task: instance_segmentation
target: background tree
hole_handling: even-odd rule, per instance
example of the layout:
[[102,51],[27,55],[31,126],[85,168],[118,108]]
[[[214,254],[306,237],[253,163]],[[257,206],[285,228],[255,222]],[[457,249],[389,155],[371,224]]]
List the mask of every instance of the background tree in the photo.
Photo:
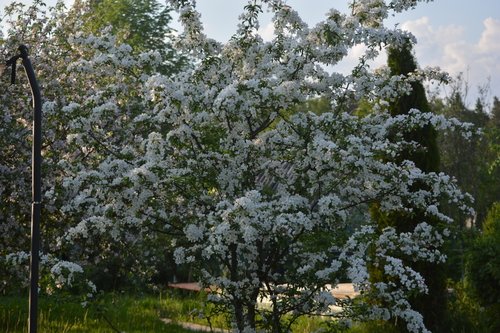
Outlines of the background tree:
[[186,64],[186,58],[181,56],[173,48],[170,42],[172,36],[173,30],[170,26],[171,19],[170,10],[167,6],[161,4],[156,0],[80,0],[80,4],[75,4],[74,7],[80,7],[82,10],[83,31],[89,33],[98,34],[108,27],[111,27],[111,32],[116,38],[118,44],[126,43],[132,47],[134,54],[150,51],[156,51],[160,53],[165,62],[159,68],[164,74],[168,74],[178,71],[180,67]]
[[[439,143],[443,170],[456,178],[464,190],[471,194],[475,199],[474,208],[476,212],[476,216],[472,217],[468,216],[462,216],[455,212],[454,217],[465,226],[467,220],[470,226],[483,220],[492,202],[487,198],[488,194],[484,187],[487,186],[486,173],[487,143],[484,137],[476,136],[468,140],[454,133],[450,133],[439,138]],[[462,121],[472,123],[478,128],[483,129],[488,124],[489,118],[480,102],[476,105],[476,109],[471,110],[466,107],[464,100],[464,94],[460,92],[458,83],[453,85],[451,97],[445,100],[441,108],[436,107],[436,111],[450,117],[454,117]]]
[[500,100],[495,96],[492,103],[491,116],[485,129],[485,139],[487,143],[487,151],[485,155],[486,165],[486,180],[487,182],[483,188],[486,193],[486,205],[491,206],[493,202],[498,202],[500,199],[500,187],[494,185],[500,182]]
[[499,97],[494,96],[493,101],[491,112],[491,116],[493,124],[498,128],[499,126],[500,128],[500,100],[497,98]]
[[[89,192],[73,193],[64,188],[64,179],[84,168],[91,171],[110,154],[122,157],[126,164],[127,154],[122,150],[128,145],[133,145],[140,135],[147,135],[148,128],[138,127],[136,134],[128,125],[134,115],[145,107],[141,87],[144,83],[142,77],[164,63],[160,55],[153,51],[135,54],[130,46],[116,43],[116,37],[107,35],[102,37],[83,34],[81,30],[81,8],[77,4],[69,10],[61,3],[45,12],[43,3],[38,1],[28,8],[16,3],[6,8],[7,15],[4,22],[9,28],[0,51],[5,59],[22,43],[29,45],[32,58],[43,91],[44,107],[43,183],[44,187],[42,234],[42,250],[47,260],[43,263],[44,274],[51,275],[50,270],[57,262],[69,260],[87,268],[87,272],[100,288],[116,288],[132,281],[148,281],[163,258],[165,249],[159,250],[158,260],[149,263],[149,270],[134,271],[138,243],[136,230],[120,233],[120,240],[111,241],[103,235],[96,235],[89,246],[87,238],[73,239],[71,244],[62,235],[81,221],[88,206],[88,194],[97,195],[99,184],[93,184]],[[11,85],[5,74],[0,83],[2,87],[2,108],[0,120],[2,127],[2,158],[0,164],[0,217],[1,229],[0,262],[4,289],[9,290],[21,290],[16,285],[26,283],[28,276],[22,265],[28,259],[31,184],[30,155],[31,111],[29,89],[23,75],[19,75],[15,85]],[[80,201],[81,212],[65,211],[63,207],[68,198]],[[97,114],[106,119],[98,122]],[[92,235],[91,228],[85,232]],[[67,269],[64,274],[71,274]]]
[[478,98],[474,110],[466,106],[467,85],[460,75],[452,81],[450,96],[446,98],[434,97],[431,101],[431,107],[437,113],[441,114],[474,124],[483,133],[466,139],[456,133],[448,132],[438,138],[438,142],[441,155],[441,167],[443,171],[456,178],[461,187],[474,197],[473,207],[476,213],[471,216],[461,213],[451,207],[446,208],[448,214],[458,221],[455,231],[455,239],[448,244],[450,257],[447,264],[448,276],[455,281],[462,281],[465,271],[465,256],[484,220],[492,204],[500,199],[499,187],[495,185],[500,182],[500,173],[497,162],[499,157],[498,144],[497,127],[494,123],[494,112],[496,96],[493,101],[490,115],[483,98]]
[[466,282],[472,293],[474,298],[477,299],[486,312],[484,319],[490,332],[497,332],[500,328],[500,321],[496,315],[500,309],[500,294],[499,296],[500,285],[500,203],[497,203],[492,206],[482,227],[482,235],[477,238],[472,247],[468,252],[466,275]]

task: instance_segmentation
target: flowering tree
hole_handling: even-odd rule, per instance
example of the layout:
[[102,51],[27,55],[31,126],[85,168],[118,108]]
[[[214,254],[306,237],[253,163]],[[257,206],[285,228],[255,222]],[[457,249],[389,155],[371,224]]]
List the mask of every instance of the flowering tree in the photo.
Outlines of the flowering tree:
[[[115,38],[104,32],[104,37],[84,36],[80,32],[83,6],[76,6],[66,11],[61,1],[57,6],[46,11],[39,0],[27,8],[15,3],[6,8],[8,18],[5,23],[10,27],[1,46],[1,54],[6,58],[21,42],[31,46],[30,52],[40,80],[44,98],[43,112],[44,120],[43,173],[44,197],[42,231],[42,268],[55,278],[55,285],[62,286],[58,281],[68,282],[67,276],[76,276],[73,272],[82,272],[82,266],[97,267],[97,262],[109,263],[102,258],[115,258],[117,251],[127,246],[120,243],[110,246],[110,242],[100,242],[96,237],[93,241],[102,246],[89,247],[83,242],[70,244],[59,237],[71,226],[76,226],[83,216],[80,212],[73,214],[63,209],[64,202],[70,197],[75,202],[84,197],[84,193],[74,193],[64,188],[64,179],[73,176],[81,169],[92,170],[109,154],[122,155],[121,149],[135,139],[127,125],[130,115],[144,108],[141,87],[148,73],[152,72],[158,64],[165,65],[169,59],[163,60],[157,52],[150,51],[133,58],[131,46],[116,43]],[[12,86],[8,80],[2,80],[2,120],[1,200],[0,219],[2,229],[0,251],[2,255],[2,273],[14,267],[15,277],[1,287],[12,290],[12,283],[27,281],[27,273],[20,271],[28,260],[31,180],[29,139],[30,135],[31,112],[29,90],[23,76],[18,75],[18,83]],[[80,209],[86,210],[83,202]]]
[[[390,101],[411,91],[411,82],[442,76],[432,69],[392,77],[387,69],[371,73],[368,63],[384,46],[401,47],[411,37],[407,32],[383,28],[382,21],[387,15],[414,7],[416,1],[354,1],[349,16],[332,9],[325,20],[311,29],[281,0],[250,1],[240,18],[238,30],[225,45],[205,37],[193,0],[170,0],[170,5],[178,11],[185,30],[179,35],[177,47],[190,57],[193,65],[170,78],[148,69],[161,62],[153,52],[134,57],[127,45],[116,45],[111,36],[86,36],[76,33],[68,41],[72,56],[52,84],[45,111],[57,118],[66,138],[60,150],[50,149],[60,172],[46,191],[46,199],[64,225],[64,233],[52,238],[54,250],[90,268],[100,260],[133,249],[142,255],[132,267],[149,269],[164,248],[175,248],[176,262],[197,264],[203,284],[217,288],[209,298],[232,311],[235,332],[253,332],[260,326],[274,332],[285,332],[297,317],[307,314],[323,314],[352,319],[402,319],[410,332],[426,332],[421,315],[411,308],[408,296],[428,291],[421,274],[405,264],[409,261],[443,262],[444,256],[439,249],[448,230],[430,226],[428,219],[452,222],[439,210],[442,202],[448,201],[467,211],[466,198],[447,175],[421,171],[413,162],[400,157],[409,149],[420,149],[418,143],[406,139],[405,133],[430,124],[436,128],[463,128],[460,123],[416,110],[392,117],[387,109]],[[349,228],[349,216],[357,209],[375,201],[383,212],[422,210],[422,220],[405,233],[389,227],[379,232],[367,213],[363,227],[352,234],[346,242],[317,243],[322,234],[339,235]],[[377,302],[367,303],[335,299],[326,286],[334,285],[346,275],[359,291]],[[367,50],[351,73],[346,75],[326,70],[338,64],[353,46],[364,44]],[[258,16],[265,6],[274,13],[275,39],[265,43],[258,34]],[[329,101],[330,110],[321,114],[300,111],[304,102],[319,97]],[[363,98],[373,103],[375,112],[363,117],[349,113],[349,106]],[[369,283],[369,267],[379,267],[389,278],[383,282]],[[265,297],[272,304],[267,309],[256,306]],[[51,58],[49,46],[40,57]],[[330,310],[334,305],[342,307],[340,313]]]

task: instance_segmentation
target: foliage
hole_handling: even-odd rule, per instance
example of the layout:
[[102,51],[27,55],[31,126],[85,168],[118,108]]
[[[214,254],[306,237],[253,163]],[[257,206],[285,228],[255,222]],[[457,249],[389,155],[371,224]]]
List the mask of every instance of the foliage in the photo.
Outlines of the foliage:
[[444,323],[448,328],[448,332],[453,333],[469,332],[482,333],[492,333],[497,331],[489,327],[488,322],[490,319],[491,314],[485,312],[475,299],[470,296],[470,291],[464,281],[449,284],[450,292],[448,306],[448,314],[447,318],[444,318]]
[[491,204],[499,198],[500,193],[494,184],[500,180],[498,171],[493,172],[490,166],[497,157],[490,147],[495,142],[491,134],[494,127],[485,109],[480,104],[474,109],[468,108],[465,104],[466,93],[461,88],[463,79],[459,76],[452,85],[450,96],[445,99],[436,98],[432,102],[432,108],[435,112],[473,124],[478,128],[482,129],[484,135],[475,135],[466,140],[458,133],[449,133],[445,136],[439,136],[439,149],[441,153],[441,169],[452,176],[456,177],[462,189],[472,195],[475,199],[473,206],[475,213],[475,217],[465,216],[455,211],[450,210],[450,215],[460,222],[462,226],[474,224],[480,227]]
[[500,321],[496,315],[500,309],[500,211],[500,203],[496,203],[492,207],[483,226],[483,233],[476,241],[468,252],[466,271],[466,282],[474,297],[485,310],[488,314],[486,321],[492,332],[500,329]]
[[500,169],[497,161],[500,155],[498,149],[500,140],[498,124],[495,120],[495,109],[499,107],[495,96],[489,114],[487,104],[484,97],[478,99],[474,108],[472,109],[466,105],[467,85],[462,76],[459,76],[452,81],[450,96],[446,98],[434,97],[431,101],[431,106],[434,111],[441,114],[474,124],[481,131],[481,135],[474,135],[467,140],[457,133],[449,132],[446,136],[440,135],[438,140],[441,157],[441,167],[443,171],[456,178],[461,187],[474,197],[473,207],[476,213],[472,216],[465,215],[450,207],[446,207],[445,211],[458,222],[453,229],[454,239],[447,245],[450,256],[447,275],[456,282],[462,279],[465,273],[465,257],[467,250],[472,244],[475,235],[480,229],[492,204],[500,199],[500,189],[497,185],[500,181]]
[[[417,150],[408,149],[405,156],[400,157],[412,161],[422,170],[428,172],[434,171],[435,172],[439,170],[439,153],[437,145],[437,132],[431,124],[422,128],[410,132],[405,135],[405,139],[409,141],[417,141],[420,145],[421,149]],[[397,98],[389,107],[390,113],[394,116],[408,113],[412,109],[417,109],[423,112],[431,112],[426,96],[425,89],[421,81],[411,82],[411,91]],[[388,66],[392,75],[398,75],[409,76],[417,71],[417,65],[412,53],[412,45],[410,43],[398,48],[389,48],[388,53]]]
[[[452,128],[469,137],[468,125],[414,109],[405,114],[391,115],[387,106],[399,96],[410,93],[412,82],[443,76],[432,69],[419,71],[410,77],[393,76],[389,71],[369,72],[366,62],[376,57],[381,46],[401,47],[410,37],[405,31],[386,29],[381,23],[387,15],[414,7],[417,1],[356,1],[351,15],[332,10],[324,21],[310,29],[290,6],[279,0],[265,0],[245,6],[236,34],[225,45],[205,37],[193,0],[171,0],[170,5],[179,12],[184,29],[176,41],[176,47],[193,58],[193,66],[168,77],[155,69],[164,62],[159,53],[150,51],[136,55],[129,45],[121,44],[105,29],[101,35],[84,35],[78,9],[65,11],[59,6],[47,16],[36,5],[18,16],[23,24],[12,24],[0,54],[14,49],[22,39],[29,44],[43,85],[46,118],[44,251],[51,260],[44,268],[61,284],[71,285],[84,269],[98,271],[118,265],[115,276],[128,275],[148,282],[172,249],[177,263],[197,265],[199,279],[214,290],[209,299],[230,313],[234,331],[253,333],[259,326],[276,333],[286,331],[303,315],[324,315],[361,320],[402,320],[410,332],[427,332],[421,315],[410,306],[409,297],[429,290],[421,274],[408,264],[409,260],[441,263],[444,259],[441,248],[448,229],[435,227],[427,221],[452,222],[441,210],[444,201],[468,212],[467,199],[448,175],[420,168],[405,155],[409,148],[422,149],[420,143],[408,140],[406,134],[430,125],[439,129]],[[12,163],[2,167],[14,175],[13,166],[28,168],[20,153],[29,135],[28,97],[22,97],[27,85],[23,80],[22,85],[2,88],[2,115],[7,115],[4,135]],[[363,225],[342,242],[309,245],[325,233],[344,236],[353,211],[377,201],[383,213],[419,210],[422,218],[404,232],[391,226],[377,231],[375,222],[365,215]],[[16,235],[15,222],[2,217],[10,234],[2,235],[1,253],[7,265],[21,272],[25,265],[26,226]],[[30,215],[23,205],[28,201],[28,174],[3,180],[16,191],[2,191],[2,203],[16,214]],[[368,49],[350,75],[327,72],[324,67],[336,64],[344,58],[350,48],[364,43]],[[334,299],[329,289],[346,275],[371,302]],[[275,38],[267,43],[257,34],[258,16],[265,5],[274,13]],[[332,108],[325,113],[290,112],[306,101],[319,97],[326,99]],[[352,114],[352,106],[362,98],[374,103],[376,112],[362,118]],[[378,265],[391,280],[371,284],[366,267]],[[269,307],[257,307],[258,300],[268,299]],[[333,305],[341,307],[340,312],[330,310]]]
[[484,135],[487,147],[485,154],[485,164],[483,173],[484,185],[481,189],[488,194],[480,196],[488,199],[487,204],[491,207],[492,203],[500,200],[500,188],[494,185],[500,181],[500,102],[496,96],[495,96],[493,100],[490,119],[484,129],[485,135]]

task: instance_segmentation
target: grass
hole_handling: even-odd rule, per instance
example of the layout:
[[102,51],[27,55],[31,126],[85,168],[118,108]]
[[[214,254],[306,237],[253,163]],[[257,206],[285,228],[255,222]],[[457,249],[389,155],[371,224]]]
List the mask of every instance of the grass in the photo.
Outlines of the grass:
[[217,308],[211,304],[205,304],[206,294],[202,293],[194,293],[181,291],[179,292],[168,292],[160,295],[159,303],[161,304],[161,308],[159,314],[162,318],[168,318],[180,322],[187,322],[220,328],[230,328],[228,315],[217,310]]
[[[61,297],[53,297],[41,296],[39,303],[39,322],[38,331],[45,333],[87,332],[98,333],[134,332],[141,333],[183,333],[194,332],[175,324],[181,322],[195,323],[216,328],[229,328],[228,315],[220,312],[212,305],[204,305],[205,295],[179,291],[168,291],[154,295],[133,295],[114,293],[109,293],[99,296],[98,301],[87,308],[82,307],[78,298],[69,296]],[[0,332],[11,333],[27,333],[28,302],[27,297],[0,296]],[[292,329],[294,333],[307,333],[314,332],[324,326],[324,320],[320,318],[314,318],[302,317],[293,324]],[[168,324],[162,322],[160,318],[169,319],[174,323]]]
[[[218,312],[214,305],[203,305],[206,295],[182,291],[169,291],[158,294],[133,294],[107,293],[99,296],[97,301],[87,308],[83,308],[80,303],[80,298],[71,296],[41,296],[39,306],[38,331],[42,333],[64,333],[68,332],[83,333],[114,333],[119,332],[134,333],[192,333],[192,330],[188,330],[175,323],[184,322],[195,323],[216,328],[229,328],[227,313]],[[479,308],[473,307],[471,301],[463,300],[458,293],[455,300],[450,303],[450,316],[449,320],[452,324],[448,332],[497,332],[498,330],[486,325],[492,318],[486,318]],[[292,333],[305,333],[318,332],[330,325],[328,332],[347,333],[396,333],[394,327],[383,322],[356,323],[349,329],[335,328],[337,322],[322,318],[305,316],[298,319],[292,326]],[[28,296],[0,296],[0,333],[27,333]],[[167,324],[160,319],[171,319],[173,323]]]
[[[70,297],[58,298],[41,297],[39,303],[38,331],[46,333],[62,333],[69,332],[82,333],[86,332],[105,333],[123,332],[152,333],[182,333],[193,332],[174,324],[166,324],[159,319],[167,313],[162,304],[166,304],[166,300],[161,300],[156,296],[149,295],[137,296],[107,294],[100,298],[97,304],[87,308],[82,308],[78,299]],[[27,332],[28,303],[27,297],[2,296],[0,300],[0,332],[10,333]],[[185,302],[179,297],[175,306],[182,304],[182,312],[193,307],[200,302],[188,298]]]

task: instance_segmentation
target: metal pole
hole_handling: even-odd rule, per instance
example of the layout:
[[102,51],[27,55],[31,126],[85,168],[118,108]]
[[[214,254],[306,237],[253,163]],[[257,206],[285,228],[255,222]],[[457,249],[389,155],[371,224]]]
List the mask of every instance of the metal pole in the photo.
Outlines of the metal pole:
[[24,45],[19,46],[20,57],[31,87],[33,104],[33,132],[32,155],[32,209],[31,232],[31,249],[30,272],[29,314],[29,326],[28,333],[37,333],[38,305],[39,258],[40,244],[41,199],[41,159],[42,137],[41,124],[42,126],[42,105],[41,94],[33,67],[28,55],[28,48]]

